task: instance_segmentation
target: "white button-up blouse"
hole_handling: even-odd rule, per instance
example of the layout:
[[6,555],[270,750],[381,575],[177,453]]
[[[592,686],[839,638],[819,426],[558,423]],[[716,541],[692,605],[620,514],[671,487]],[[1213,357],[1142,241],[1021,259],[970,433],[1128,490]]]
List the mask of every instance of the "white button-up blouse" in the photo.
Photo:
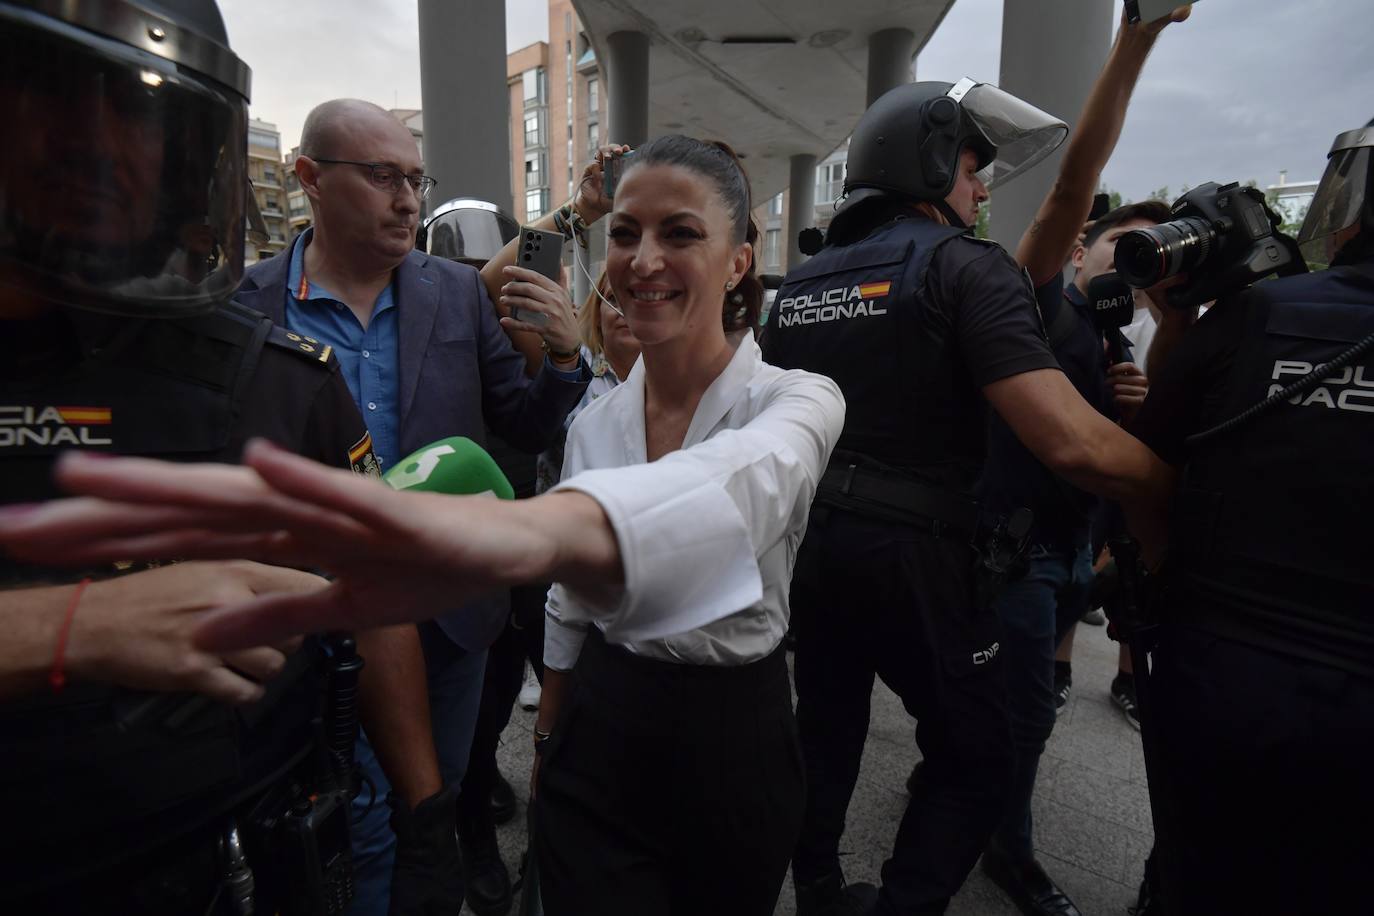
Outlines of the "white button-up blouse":
[[749,333],[732,336],[734,357],[701,397],[681,448],[650,464],[646,461],[644,365],[638,361],[624,383],[586,407],[569,430],[562,481],[557,488],[584,492],[601,504],[617,537],[624,565],[625,585],[592,589],[553,584],[546,603],[545,663],[557,671],[572,670],[589,626],[599,626],[608,641],[636,654],[677,662],[712,665],[741,665],[765,657],[775,649],[787,630],[789,582],[817,484],[843,428],[845,405],[838,387],[828,378],[799,370],[783,370],[763,363],[759,347]]

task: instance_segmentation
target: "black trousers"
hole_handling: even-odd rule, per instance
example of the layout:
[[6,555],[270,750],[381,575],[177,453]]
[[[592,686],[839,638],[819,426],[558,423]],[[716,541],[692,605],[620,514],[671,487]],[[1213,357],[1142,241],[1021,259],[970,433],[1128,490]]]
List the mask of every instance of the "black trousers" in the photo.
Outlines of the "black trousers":
[[511,620],[496,642],[489,648],[480,703],[468,763],[458,802],[459,816],[474,829],[488,832],[495,829],[491,807],[491,798],[499,772],[495,756],[501,735],[509,723],[523,680],[525,661],[529,661],[541,683],[543,676],[544,607],[548,584],[519,586],[511,591]]
[[1177,884],[1164,890],[1169,915],[1220,914],[1368,913],[1372,910],[1369,871],[1374,854],[1374,682],[1321,665],[1286,657],[1173,624],[1163,629],[1152,667],[1151,693],[1163,747],[1164,773],[1149,772],[1150,781],[1162,780],[1169,804],[1155,818],[1170,817]]
[[876,674],[895,692],[918,722],[916,740],[925,761],[919,783],[900,824],[891,858],[882,866],[881,913],[940,913],[964,881],[1004,812],[1014,761],[999,648],[999,623],[994,611],[972,609],[971,548],[907,527],[822,509],[815,511],[796,565],[791,593],[799,724],[806,766],[808,796],[803,830],[792,865],[798,883],[812,882],[839,868],[839,846],[868,731],[872,686]]
[[780,648],[766,659],[741,667],[683,665],[646,659],[607,645],[593,628],[576,666],[570,694],[542,758],[535,815],[543,902],[548,916],[700,916],[704,914],[767,916],[773,912],[799,826],[803,793],[802,770],[784,654]]

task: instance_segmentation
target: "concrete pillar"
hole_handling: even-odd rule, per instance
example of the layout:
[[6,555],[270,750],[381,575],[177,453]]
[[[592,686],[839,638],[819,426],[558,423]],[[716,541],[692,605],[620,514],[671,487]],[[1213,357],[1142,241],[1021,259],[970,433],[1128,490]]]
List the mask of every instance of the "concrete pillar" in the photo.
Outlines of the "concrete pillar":
[[[608,128],[604,141],[638,148],[649,140],[649,59],[650,43],[647,34],[631,31],[618,31],[607,36],[605,42],[606,58],[604,62],[608,111]],[[589,271],[594,282],[600,267],[605,262],[607,248],[606,229],[590,233],[589,251],[584,252],[590,262]],[[608,219],[602,221],[602,226],[609,227]]]
[[579,308],[591,294],[594,283],[605,260],[606,254],[606,234],[609,224],[609,218],[605,218],[588,232],[588,249],[574,248],[574,243],[568,243],[570,276],[572,281],[573,304]]
[[649,40],[645,33],[620,30],[607,36],[605,64],[609,113],[609,122],[606,141],[637,147],[648,140]]
[[419,40],[424,136],[425,172],[439,180],[430,204],[466,195],[494,203],[507,212],[513,212],[511,189],[509,95],[506,79],[505,4],[479,0],[418,0]]
[[[572,287],[572,299],[574,307],[579,308],[586,299],[590,292],[591,286],[583,271],[591,272],[589,253],[576,246],[574,242],[568,245],[571,256],[569,268]],[[589,245],[592,237],[600,237],[602,233],[594,229],[589,235]]]
[[789,210],[786,234],[787,246],[786,270],[791,270],[801,265],[807,258],[798,247],[798,236],[801,230],[815,225],[815,190],[817,157],[810,154],[798,154],[790,157]]
[[[1057,0],[1053,16],[1047,15],[1043,4],[1003,0],[1000,87],[1068,123],[1073,128],[1091,88],[1106,60],[1119,7],[1099,0]],[[1057,175],[1064,146],[1028,172],[992,192],[989,235],[1011,251],[1030,223]],[[941,78],[956,79],[958,74]]]
[[911,81],[912,77],[912,60],[916,50],[915,37],[912,31],[902,28],[889,28],[870,34],[868,49],[867,96],[866,106],[871,106],[876,99],[891,89]]

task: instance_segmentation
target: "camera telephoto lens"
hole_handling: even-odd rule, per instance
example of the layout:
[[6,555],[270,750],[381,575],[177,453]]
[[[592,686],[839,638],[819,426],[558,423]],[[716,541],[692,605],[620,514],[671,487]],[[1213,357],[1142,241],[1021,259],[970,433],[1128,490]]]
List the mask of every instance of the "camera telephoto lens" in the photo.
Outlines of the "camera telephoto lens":
[[1193,270],[1206,261],[1216,240],[1216,232],[1207,220],[1190,216],[1151,227],[1133,230],[1122,235],[1117,242],[1114,258],[1117,271],[1132,287],[1147,288],[1180,273]]
[[1114,254],[1114,261],[1117,272],[1129,285],[1139,288],[1152,286],[1162,278],[1164,266],[1163,240],[1151,229],[1137,229],[1123,234],[1117,242]]

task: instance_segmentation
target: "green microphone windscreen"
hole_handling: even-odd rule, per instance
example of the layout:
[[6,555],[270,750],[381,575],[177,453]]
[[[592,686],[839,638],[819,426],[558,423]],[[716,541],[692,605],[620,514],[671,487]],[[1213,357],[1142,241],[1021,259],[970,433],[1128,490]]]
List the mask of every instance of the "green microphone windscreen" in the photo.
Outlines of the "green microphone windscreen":
[[421,448],[396,464],[382,478],[395,489],[462,495],[491,493],[502,499],[514,499],[513,488],[500,468],[485,450],[466,437],[449,437]]

